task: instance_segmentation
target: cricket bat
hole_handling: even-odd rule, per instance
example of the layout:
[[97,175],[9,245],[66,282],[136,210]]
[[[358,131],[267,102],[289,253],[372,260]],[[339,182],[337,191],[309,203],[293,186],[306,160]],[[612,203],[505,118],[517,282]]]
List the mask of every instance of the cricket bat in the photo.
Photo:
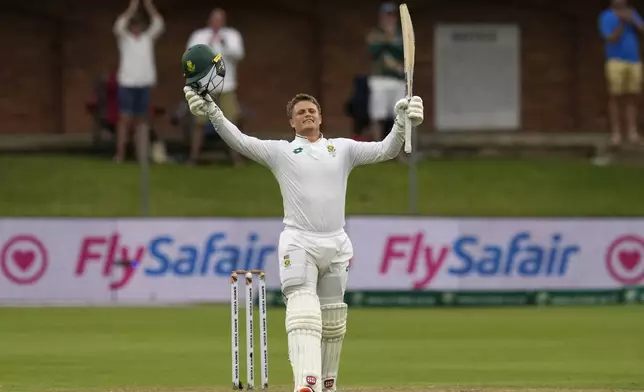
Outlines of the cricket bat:
[[[413,78],[415,55],[415,40],[413,27],[407,4],[403,3],[399,7],[399,12],[400,16],[403,42],[404,56],[404,67],[406,86],[406,98],[410,100],[413,93]],[[405,143],[404,148],[406,153],[411,153],[412,149],[412,125],[408,118],[405,122]]]

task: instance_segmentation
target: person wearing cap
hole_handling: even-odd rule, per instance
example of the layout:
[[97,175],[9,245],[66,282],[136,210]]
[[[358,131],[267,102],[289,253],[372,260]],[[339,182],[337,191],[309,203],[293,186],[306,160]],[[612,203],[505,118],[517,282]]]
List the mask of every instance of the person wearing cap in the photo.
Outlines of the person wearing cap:
[[368,51],[371,57],[371,68],[368,83],[370,92],[369,105],[369,116],[375,131],[375,140],[382,140],[392,128],[395,117],[393,110],[396,102],[405,96],[404,54],[402,33],[397,12],[398,6],[392,2],[388,2],[381,5],[379,12],[379,23],[367,36]]

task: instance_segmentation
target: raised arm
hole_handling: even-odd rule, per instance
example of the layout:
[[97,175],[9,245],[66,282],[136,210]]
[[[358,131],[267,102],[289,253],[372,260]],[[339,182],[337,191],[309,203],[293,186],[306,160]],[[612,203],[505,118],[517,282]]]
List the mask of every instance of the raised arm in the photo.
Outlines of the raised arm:
[[195,115],[204,115],[208,116],[216,131],[228,145],[236,151],[249,158],[265,166],[270,167],[275,163],[280,144],[289,142],[276,140],[263,140],[243,134],[230,120],[226,119],[219,107],[213,102],[207,98],[203,98],[196,93],[189,87],[184,87],[184,93],[191,111]]
[[279,149],[279,145],[288,142],[277,140],[262,140],[255,137],[249,136],[241,132],[236,125],[235,125],[224,116],[219,109],[219,115],[209,115],[209,118],[216,131],[227,144],[236,151],[245,156],[267,167],[273,167]]
[[165,25],[164,20],[162,16],[154,5],[152,0],[144,0],[144,6],[150,17],[151,22],[148,28],[147,32],[153,39],[157,39],[165,30]]
[[404,142],[404,124],[399,124],[397,119],[390,133],[381,142],[361,142],[350,140],[349,150],[351,166],[354,167],[367,164],[377,163],[395,158],[399,153]]
[[128,8],[121,14],[117,18],[113,27],[113,33],[117,36],[121,36],[127,34],[127,24],[129,20],[133,17],[137,10],[139,5],[139,0],[130,0]]
[[395,106],[395,111],[397,115],[392,129],[382,142],[363,142],[351,141],[349,150],[351,167],[353,167],[367,164],[376,163],[395,158],[399,153],[404,142],[404,135],[405,121],[411,121],[412,126],[417,126],[422,123],[424,116],[424,111],[422,99],[415,95],[409,102],[407,99],[402,99],[397,102]]

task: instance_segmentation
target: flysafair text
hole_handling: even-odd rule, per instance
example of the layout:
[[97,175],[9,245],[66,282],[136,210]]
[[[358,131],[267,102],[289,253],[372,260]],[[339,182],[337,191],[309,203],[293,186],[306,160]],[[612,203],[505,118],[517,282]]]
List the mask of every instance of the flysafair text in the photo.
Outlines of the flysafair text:
[[75,271],[77,276],[84,275],[91,263],[102,264],[102,275],[111,276],[114,265],[125,260],[134,262],[124,269],[121,279],[110,284],[110,288],[117,289],[126,285],[135,273],[142,273],[151,278],[158,278],[170,275],[181,277],[216,275],[224,277],[239,269],[251,270],[255,269],[259,270],[264,269],[271,257],[276,257],[276,249],[271,240],[262,239],[258,233],[251,232],[241,241],[231,241],[225,232],[214,232],[204,237],[203,241],[192,243],[179,240],[171,235],[162,235],[154,237],[145,244],[136,244],[126,243],[121,234],[116,233],[106,236],[89,236],[82,239]]
[[385,242],[380,265],[380,274],[387,274],[394,263],[407,263],[406,273],[413,276],[419,271],[425,271],[413,285],[418,289],[427,287],[441,270],[451,276],[458,278],[476,277],[485,278],[508,276],[519,276],[525,278],[548,277],[562,277],[568,272],[574,259],[579,256],[581,248],[579,244],[567,243],[563,235],[559,233],[551,233],[546,241],[537,241],[529,231],[511,234],[505,243],[486,241],[477,235],[462,235],[455,238],[451,244],[436,244],[431,242],[423,232],[412,234],[390,235]]

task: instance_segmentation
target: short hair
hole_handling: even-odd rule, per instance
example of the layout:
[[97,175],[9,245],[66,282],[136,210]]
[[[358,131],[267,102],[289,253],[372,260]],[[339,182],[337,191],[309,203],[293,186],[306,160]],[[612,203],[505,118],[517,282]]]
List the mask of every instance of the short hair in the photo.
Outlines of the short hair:
[[321,107],[319,103],[316,98],[311,95],[303,93],[297,93],[288,103],[286,107],[287,112],[287,116],[289,120],[292,118],[293,110],[294,106],[298,103],[302,101],[307,101],[312,102],[316,106],[319,113],[321,114]]

